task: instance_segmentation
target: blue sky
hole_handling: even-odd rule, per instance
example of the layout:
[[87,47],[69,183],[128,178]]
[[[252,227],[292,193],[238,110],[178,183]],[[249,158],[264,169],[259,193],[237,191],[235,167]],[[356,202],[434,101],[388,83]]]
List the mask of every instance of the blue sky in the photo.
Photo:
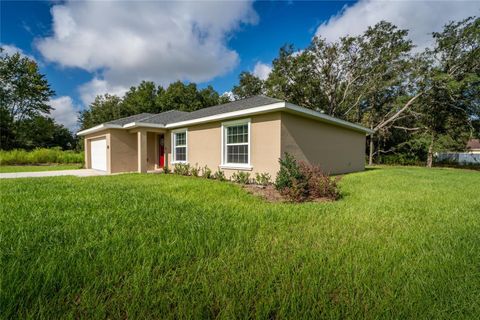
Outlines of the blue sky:
[[163,85],[176,80],[197,82],[201,87],[212,85],[219,93],[228,92],[237,81],[239,73],[244,70],[255,72],[260,76],[267,76],[271,63],[281,46],[289,42],[299,49],[306,47],[315,34],[332,41],[343,35],[361,33],[367,26],[384,19],[411,30],[410,36],[421,50],[430,43],[429,32],[436,31],[449,20],[456,20],[480,12],[480,3],[475,1],[461,2],[424,2],[416,1],[376,2],[368,0],[355,2],[332,1],[302,2],[259,1],[255,2],[185,2],[123,1],[116,2],[1,1],[1,44],[11,52],[19,51],[35,59],[57,95],[51,103],[55,109],[53,116],[68,127],[75,129],[76,112],[86,106],[96,94],[108,92],[121,95],[129,86],[136,85],[142,79],[152,80]]

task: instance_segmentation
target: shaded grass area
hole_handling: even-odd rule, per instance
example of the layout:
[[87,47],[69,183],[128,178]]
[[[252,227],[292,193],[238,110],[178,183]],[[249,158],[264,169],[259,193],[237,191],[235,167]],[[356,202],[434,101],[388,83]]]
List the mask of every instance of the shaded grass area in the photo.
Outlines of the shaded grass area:
[[79,169],[83,168],[83,164],[68,164],[64,165],[56,164],[49,165],[38,165],[34,166],[30,165],[31,166],[24,165],[26,166],[20,165],[0,166],[0,173],[26,172],[48,171],[67,170],[75,169]]
[[0,181],[1,203],[0,226],[1,267],[0,318],[28,317],[41,318],[75,317],[84,318],[414,318],[426,319],[439,318],[457,319],[474,318],[480,314],[480,173],[450,169],[401,168],[380,168],[346,176],[341,180],[342,200],[330,203],[280,204],[267,203],[232,184],[174,175],[142,175],[136,174],[87,178],[63,177]]

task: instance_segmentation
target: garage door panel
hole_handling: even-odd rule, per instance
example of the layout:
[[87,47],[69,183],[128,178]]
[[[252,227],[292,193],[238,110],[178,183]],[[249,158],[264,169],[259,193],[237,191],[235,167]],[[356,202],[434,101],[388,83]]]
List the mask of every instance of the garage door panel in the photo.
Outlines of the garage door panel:
[[91,165],[92,169],[100,170],[105,171],[107,170],[107,156],[106,139],[104,138],[102,139],[92,140],[91,143]]

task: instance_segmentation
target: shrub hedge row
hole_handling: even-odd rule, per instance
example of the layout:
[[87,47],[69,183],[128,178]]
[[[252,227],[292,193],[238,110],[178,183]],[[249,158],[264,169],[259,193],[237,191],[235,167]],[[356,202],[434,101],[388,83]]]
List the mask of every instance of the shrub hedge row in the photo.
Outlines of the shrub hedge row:
[[84,156],[83,152],[68,151],[64,151],[59,148],[39,148],[31,151],[26,151],[21,149],[17,149],[8,151],[0,150],[0,165],[16,165],[39,164],[54,163],[58,164],[79,163],[84,163]]

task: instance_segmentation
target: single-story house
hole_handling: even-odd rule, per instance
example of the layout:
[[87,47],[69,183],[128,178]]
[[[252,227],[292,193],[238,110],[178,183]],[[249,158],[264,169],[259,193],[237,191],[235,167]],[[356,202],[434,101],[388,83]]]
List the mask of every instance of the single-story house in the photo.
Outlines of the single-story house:
[[365,159],[365,139],[370,130],[359,125],[331,117],[319,112],[266,96],[255,96],[250,98],[189,112],[173,110],[157,114],[144,113],[115,120],[78,132],[84,138],[86,167],[111,173],[160,170],[166,166],[171,168],[177,163],[188,163],[193,166],[208,167],[213,171],[223,170],[227,176],[238,170],[254,173],[268,173],[274,178],[279,169],[278,159],[287,152],[293,155],[296,159],[320,166],[326,171],[333,174],[360,171],[364,169]]
[[474,154],[480,154],[480,139],[470,139],[467,143],[466,150],[467,148],[467,152]]

